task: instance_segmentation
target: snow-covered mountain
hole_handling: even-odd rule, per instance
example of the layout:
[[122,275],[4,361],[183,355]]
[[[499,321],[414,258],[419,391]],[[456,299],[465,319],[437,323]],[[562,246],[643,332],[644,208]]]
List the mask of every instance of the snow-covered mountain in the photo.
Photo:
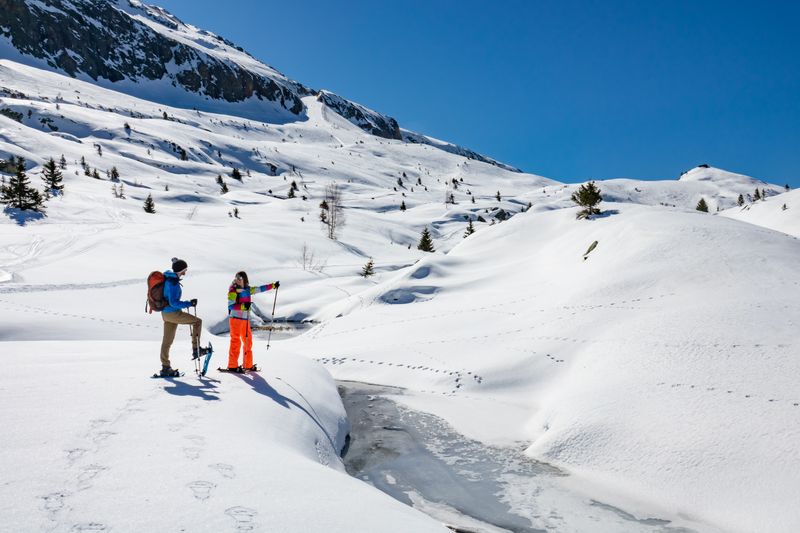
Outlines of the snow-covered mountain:
[[[791,379],[800,370],[796,267],[800,258],[800,199],[796,191],[704,165],[661,181],[601,180],[603,216],[578,221],[571,196],[578,186],[532,175],[473,151],[402,128],[396,120],[333,93],[308,89],[219,37],[181,22],[162,9],[130,0],[9,0],[0,14],[0,159],[23,156],[33,184],[41,189],[41,165],[64,155],[65,194],[48,200],[44,219],[7,211],[0,218],[0,349],[6,364],[0,379],[0,418],[7,428],[0,465],[0,523],[5,530],[99,531],[112,530],[446,531],[440,502],[412,502],[440,520],[433,520],[348,477],[339,458],[349,428],[332,377],[406,387],[403,404],[440,415],[456,429],[489,445],[526,449],[527,456],[559,467],[559,497],[511,471],[498,476],[499,498],[534,528],[563,531],[650,531],[683,527],[699,531],[796,531],[800,520],[792,500],[800,469],[800,399]],[[228,327],[224,295],[233,273],[244,268],[254,282],[282,281],[275,314],[279,320],[314,320],[312,330],[296,339],[256,343],[255,357],[266,369],[260,376],[187,376],[169,383],[145,379],[158,366],[161,320],[142,311],[146,273],[166,268],[174,255],[189,261],[183,294],[198,299],[206,338],[218,349],[212,365],[225,365]],[[342,193],[345,221],[332,241],[318,217],[326,186],[335,180]],[[273,293],[255,296],[255,326],[270,320]],[[174,501],[169,518],[138,511],[144,494],[154,506]],[[180,334],[172,351],[175,364],[187,369],[187,339]],[[431,231],[436,251],[430,255],[415,248],[424,227]],[[358,275],[370,257],[377,266],[374,277]],[[148,195],[155,201],[155,215],[141,209]],[[702,197],[710,213],[694,210]],[[469,220],[477,233],[464,239]]]

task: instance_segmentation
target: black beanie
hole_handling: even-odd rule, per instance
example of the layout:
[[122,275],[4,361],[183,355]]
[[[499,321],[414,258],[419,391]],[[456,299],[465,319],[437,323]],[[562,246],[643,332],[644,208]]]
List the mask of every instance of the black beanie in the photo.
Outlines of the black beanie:
[[172,258],[172,271],[176,273],[178,273],[188,268],[186,261],[180,259],[174,258]]

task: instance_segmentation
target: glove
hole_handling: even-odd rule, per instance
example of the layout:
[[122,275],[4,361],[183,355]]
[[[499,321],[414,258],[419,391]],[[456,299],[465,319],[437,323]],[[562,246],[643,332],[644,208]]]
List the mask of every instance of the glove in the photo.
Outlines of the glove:
[[273,286],[276,290],[277,289],[280,287],[280,283],[279,281],[275,281],[273,284]]
[[195,298],[190,300],[190,303],[192,307],[196,307],[198,300]]

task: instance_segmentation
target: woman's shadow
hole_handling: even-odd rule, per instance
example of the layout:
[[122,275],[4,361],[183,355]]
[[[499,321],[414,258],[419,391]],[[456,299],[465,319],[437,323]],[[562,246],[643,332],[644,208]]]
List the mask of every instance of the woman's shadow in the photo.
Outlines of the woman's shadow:
[[337,450],[333,440],[319,420],[319,417],[310,402],[295,388],[287,382],[278,377],[276,378],[284,383],[298,394],[308,406],[308,409],[296,401],[283,395],[273,387],[260,375],[254,372],[250,372],[246,374],[231,373],[252,387],[254,391],[271,399],[282,407],[289,409],[295,407],[307,415],[324,434],[333,449]]

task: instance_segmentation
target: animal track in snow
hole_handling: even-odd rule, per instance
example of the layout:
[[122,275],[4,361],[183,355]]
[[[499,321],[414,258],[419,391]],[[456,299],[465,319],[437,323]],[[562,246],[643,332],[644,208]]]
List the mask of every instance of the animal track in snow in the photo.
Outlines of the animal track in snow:
[[[462,381],[464,375],[464,371],[458,370],[450,370],[419,365],[413,366],[406,364],[396,363],[392,363],[346,357],[323,357],[314,359],[324,365],[342,365],[349,362],[378,365],[388,365],[405,368],[409,370],[420,371],[441,375],[455,376],[452,388],[448,394],[454,394],[460,390],[464,385]],[[481,384],[484,378],[467,370],[466,374],[471,375],[477,384]]]
[[[702,386],[693,384],[673,383],[668,385],[672,389],[677,389],[686,388],[694,390],[703,390],[707,392],[713,392],[717,390],[717,387],[707,386]],[[792,406],[796,407],[800,407],[800,401],[788,400],[783,400],[776,398],[765,398],[765,402],[774,404],[782,402],[791,402]],[[744,399],[757,399],[757,397],[750,393],[739,393]],[[737,391],[730,389],[722,389],[726,394],[733,395],[737,394]],[[655,384],[657,386],[666,386],[667,382],[662,381]]]

